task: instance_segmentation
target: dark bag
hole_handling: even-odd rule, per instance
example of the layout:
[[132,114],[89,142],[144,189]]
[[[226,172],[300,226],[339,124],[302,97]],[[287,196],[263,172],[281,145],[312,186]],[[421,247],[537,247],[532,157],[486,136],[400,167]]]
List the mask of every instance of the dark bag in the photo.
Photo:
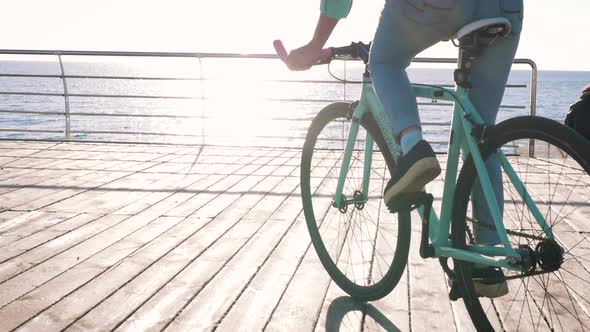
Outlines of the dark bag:
[[570,109],[567,115],[565,120],[565,124],[573,129],[590,141],[590,93],[585,93],[577,102],[570,106]]

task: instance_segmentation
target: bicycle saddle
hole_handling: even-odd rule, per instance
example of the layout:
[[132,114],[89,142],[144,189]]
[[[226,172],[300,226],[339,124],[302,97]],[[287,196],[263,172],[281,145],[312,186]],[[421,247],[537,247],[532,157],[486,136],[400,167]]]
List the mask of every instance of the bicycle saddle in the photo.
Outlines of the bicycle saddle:
[[466,25],[459,30],[456,34],[451,37],[453,39],[461,39],[473,33],[480,33],[486,37],[503,37],[508,36],[511,32],[512,27],[510,21],[503,17],[499,17],[495,18],[491,18],[475,21]]

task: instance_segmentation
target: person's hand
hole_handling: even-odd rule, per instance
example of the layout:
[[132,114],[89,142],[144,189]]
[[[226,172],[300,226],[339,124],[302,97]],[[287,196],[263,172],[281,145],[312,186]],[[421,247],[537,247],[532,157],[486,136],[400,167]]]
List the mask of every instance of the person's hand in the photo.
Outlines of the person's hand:
[[290,70],[300,71],[307,70],[316,62],[322,60],[322,50],[321,46],[315,45],[312,42],[306,45],[291,51],[285,61],[285,62]]

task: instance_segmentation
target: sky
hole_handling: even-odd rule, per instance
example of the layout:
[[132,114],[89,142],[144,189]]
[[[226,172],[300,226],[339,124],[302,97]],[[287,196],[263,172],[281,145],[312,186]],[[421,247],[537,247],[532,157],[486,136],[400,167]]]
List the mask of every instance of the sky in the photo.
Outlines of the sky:
[[[319,0],[171,0],[163,1],[141,0],[2,0],[3,17],[0,21],[1,49],[90,50],[128,51],[211,52],[246,53],[273,53],[272,40],[281,38],[289,49],[307,42],[312,36],[319,13]],[[541,70],[581,70],[590,71],[590,44],[588,40],[588,14],[590,10],[590,0],[525,0],[525,22],[517,57],[533,59]],[[384,0],[356,0],[348,18],[340,22],[328,43],[329,46],[342,46],[354,41],[371,41]],[[456,49],[448,43],[441,43],[419,55],[431,57],[456,57]]]

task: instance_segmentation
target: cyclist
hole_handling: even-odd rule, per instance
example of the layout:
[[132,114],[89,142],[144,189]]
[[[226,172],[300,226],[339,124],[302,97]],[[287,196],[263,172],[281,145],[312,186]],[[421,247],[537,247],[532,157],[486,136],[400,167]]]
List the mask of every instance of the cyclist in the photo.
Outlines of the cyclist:
[[568,113],[565,120],[565,124],[575,130],[583,136],[590,141],[590,83],[583,88],[582,93],[580,97],[575,103],[571,105]]
[[[385,204],[389,204],[402,193],[417,191],[440,174],[440,166],[430,145],[423,138],[416,98],[412,90],[406,69],[417,54],[442,40],[446,40],[463,26],[476,20],[504,16],[512,22],[511,36],[490,41],[489,45],[473,63],[471,74],[472,89],[469,96],[486,123],[493,124],[496,119],[519,41],[523,16],[523,0],[386,0],[371,48],[369,64],[375,91],[390,119],[393,131],[402,149],[402,156],[396,169],[384,192]],[[321,51],[339,20],[347,16],[352,6],[352,0],[321,0],[321,13],[312,38],[307,44],[290,52],[286,62],[291,70],[305,70],[321,58]],[[486,280],[498,280],[502,270],[491,267],[477,267],[473,275],[484,278],[476,284],[476,290],[481,296],[494,297],[502,296],[508,292],[506,282],[486,282]],[[474,217],[480,224],[494,224],[479,185],[475,185],[472,196]],[[486,163],[499,205],[503,207],[503,191],[500,167],[493,157]],[[474,227],[475,239],[478,243],[492,245],[500,244],[496,231],[484,227]]]

